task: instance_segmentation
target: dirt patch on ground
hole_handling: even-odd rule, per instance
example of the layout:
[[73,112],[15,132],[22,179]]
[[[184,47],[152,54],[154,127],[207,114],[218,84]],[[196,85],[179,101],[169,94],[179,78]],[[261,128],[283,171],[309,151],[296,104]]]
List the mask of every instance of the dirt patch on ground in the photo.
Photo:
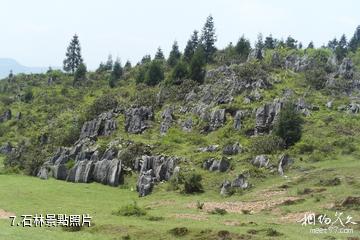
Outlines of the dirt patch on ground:
[[256,194],[264,198],[265,199],[271,198],[271,197],[284,195],[288,192],[284,189],[265,189],[261,191]]
[[208,218],[202,214],[173,214],[175,215],[170,215],[176,218],[187,219],[202,221],[204,221],[208,220]]
[[[264,200],[259,201],[243,202],[238,201],[232,202],[205,202],[203,208],[204,211],[208,212],[214,210],[215,208],[219,208],[224,209],[228,212],[233,213],[242,213],[245,211],[250,211],[250,213],[255,213],[259,212],[263,210],[271,209],[276,206],[286,203],[290,201],[297,201],[301,199],[298,197],[283,197],[278,199]],[[196,208],[196,203],[192,203],[187,206],[190,208]]]
[[233,220],[227,220],[223,222],[224,225],[231,226],[241,226],[241,223],[239,221]]
[[159,201],[151,202],[150,203],[145,206],[147,207],[154,208],[164,206],[174,205],[177,202],[174,200],[163,200]]
[[0,209],[0,219],[7,219],[11,216],[15,216],[15,213],[6,211],[2,209]]

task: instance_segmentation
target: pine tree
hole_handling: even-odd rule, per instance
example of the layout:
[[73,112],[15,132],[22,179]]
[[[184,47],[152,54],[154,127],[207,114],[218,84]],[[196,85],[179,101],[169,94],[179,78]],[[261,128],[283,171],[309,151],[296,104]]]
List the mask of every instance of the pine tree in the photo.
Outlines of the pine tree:
[[148,53],[147,55],[143,56],[143,58],[142,58],[140,63],[143,64],[145,64],[151,62],[151,57]]
[[335,54],[338,60],[340,61],[346,56],[347,52],[347,43],[346,36],[343,34],[340,39],[337,46],[336,46],[335,50]]
[[195,30],[192,35],[190,39],[188,41],[186,46],[184,50],[184,60],[189,63],[190,63],[191,59],[193,56],[199,43],[198,35],[198,31]]
[[172,72],[172,79],[173,83],[178,84],[180,84],[184,78],[188,75],[188,67],[185,61],[180,60],[175,66]]
[[104,66],[104,70],[108,71],[112,70],[113,66],[112,54],[111,56],[111,53],[108,57],[108,58]]
[[159,46],[158,48],[154,58],[156,60],[164,60],[165,58],[161,48]]
[[275,47],[275,42],[271,34],[269,36],[265,38],[264,47],[264,48],[269,49],[274,49]]
[[195,52],[193,57],[192,58],[190,63],[189,72],[190,78],[200,83],[202,83],[204,79],[205,73],[205,68],[206,60],[204,50],[202,46],[199,46]]
[[353,52],[355,52],[360,46],[360,24],[356,29],[355,33],[354,34],[349,43],[349,49]]
[[85,79],[86,81],[86,76],[87,70],[86,65],[84,63],[80,63],[76,70],[74,74],[74,80],[73,85],[76,85],[84,81]]
[[297,40],[296,40],[290,36],[288,36],[288,38],[286,40],[286,47],[290,48],[291,49],[296,49],[297,47]]
[[251,50],[251,45],[249,41],[250,40],[245,39],[244,34],[238,41],[235,47],[236,52],[239,54],[241,60],[244,61],[247,59],[249,54]]
[[338,42],[336,38],[334,38],[334,39],[328,42],[328,48],[332,49],[334,52],[337,46],[338,46]]
[[212,61],[213,54],[217,51],[216,50],[215,43],[217,40],[215,33],[215,31],[213,17],[210,15],[207,19],[205,24],[202,30],[201,41],[201,46],[202,44],[204,51],[206,64]]
[[157,60],[153,60],[150,64],[150,65],[145,75],[145,83],[150,86],[154,86],[160,82],[164,79],[164,71],[162,65],[163,65],[161,61]]
[[69,72],[74,73],[79,66],[83,61],[81,54],[81,49],[79,40],[77,35],[75,34],[72,39],[67,49],[65,61],[64,59],[63,64],[63,69],[67,72]]
[[177,63],[179,60],[181,56],[181,53],[180,53],[177,41],[174,41],[173,45],[172,46],[172,50],[170,52],[169,57],[167,62],[170,67],[174,67]]
[[128,60],[127,60],[124,66],[124,70],[125,72],[129,71],[132,67],[131,62]]
[[114,64],[111,74],[109,83],[110,87],[112,87],[116,86],[117,81],[122,77],[123,73],[123,69],[122,67],[119,59],[117,59]]
[[313,49],[314,48],[314,44],[311,40],[307,47],[307,49]]

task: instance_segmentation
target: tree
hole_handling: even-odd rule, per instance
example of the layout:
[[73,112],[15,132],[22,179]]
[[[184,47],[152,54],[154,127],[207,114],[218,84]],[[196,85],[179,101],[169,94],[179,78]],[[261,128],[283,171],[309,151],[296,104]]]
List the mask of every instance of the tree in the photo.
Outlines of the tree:
[[179,60],[181,56],[181,53],[180,53],[177,41],[174,41],[173,45],[172,46],[172,50],[170,52],[169,57],[167,62],[170,67],[174,67],[177,63]]
[[307,47],[307,49],[313,49],[314,48],[314,44],[311,40]]
[[175,66],[172,72],[172,77],[173,83],[177,84],[181,83],[184,78],[188,75],[188,67],[186,63],[187,62],[182,61],[178,61],[178,62]]
[[336,38],[334,38],[334,39],[328,42],[328,48],[332,49],[334,52],[339,43],[338,42]]
[[67,49],[65,61],[64,59],[63,64],[63,69],[67,72],[69,72],[74,73],[83,61],[81,54],[81,49],[79,40],[77,35],[75,34],[72,39]]
[[287,37],[285,44],[287,45],[285,46],[291,49],[296,49],[297,47],[297,40],[296,40],[290,36],[288,36],[288,39]]
[[290,146],[297,142],[301,137],[302,131],[302,127],[303,119],[302,119],[300,114],[296,109],[295,104],[289,102],[285,103],[281,110],[275,125],[274,132],[275,135],[283,139],[286,147]]
[[198,31],[194,30],[194,31],[191,37],[188,41],[186,46],[184,50],[184,60],[189,63],[190,63],[191,59],[193,56],[199,43],[198,35]]
[[201,45],[203,46],[205,58],[205,62],[208,63],[212,61],[213,54],[214,54],[216,50],[215,43],[217,40],[215,33],[215,31],[213,18],[210,14],[207,19],[205,24],[202,30],[201,41]]
[[356,30],[353,36],[350,40],[349,45],[349,49],[353,52],[355,52],[360,46],[360,24],[356,29]]
[[202,181],[202,177],[200,174],[196,173],[188,173],[184,178],[184,192],[189,194],[199,192],[203,192],[203,187],[201,181]]
[[261,50],[264,48],[263,36],[260,32],[257,37],[257,40],[255,44],[255,48]]
[[343,34],[340,39],[337,46],[336,46],[335,50],[335,54],[338,60],[340,61],[346,56],[347,52],[347,43],[346,36]]
[[275,42],[271,34],[269,36],[265,38],[264,47],[264,48],[269,49],[274,49],[275,47]]
[[141,60],[141,64],[144,64],[152,62],[151,61],[151,56],[147,54],[148,55],[143,56],[143,58]]
[[235,47],[236,52],[240,55],[241,60],[244,61],[246,60],[251,50],[251,45],[249,40],[245,39],[244,34],[238,41]]
[[122,77],[123,73],[123,69],[122,67],[119,59],[117,59],[114,64],[113,69],[111,73],[110,79],[109,83],[110,87],[114,87],[115,86],[117,81]]
[[150,64],[149,68],[146,73],[145,76],[145,83],[150,86],[154,86],[160,82],[164,79],[164,73],[161,61],[157,60],[153,60]]
[[124,70],[125,72],[130,70],[132,67],[131,62],[128,60],[127,60],[124,66]]
[[113,66],[112,54],[111,56],[111,53],[108,57],[108,58],[104,66],[104,70],[108,71],[112,70]]
[[156,60],[164,60],[165,58],[161,48],[159,46],[158,48],[154,58]]
[[74,80],[73,84],[75,85],[86,79],[86,75],[87,71],[86,65],[84,63],[80,63],[75,72],[74,76]]
[[205,74],[205,70],[204,68],[206,63],[206,59],[203,47],[198,47],[193,56],[190,63],[189,72],[190,78],[200,83],[202,83],[204,79]]

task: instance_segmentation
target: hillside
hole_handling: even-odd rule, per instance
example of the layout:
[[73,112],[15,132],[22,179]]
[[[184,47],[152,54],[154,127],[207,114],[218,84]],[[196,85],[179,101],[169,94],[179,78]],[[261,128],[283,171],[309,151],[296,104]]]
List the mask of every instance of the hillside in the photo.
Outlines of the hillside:
[[11,71],[15,74],[22,73],[26,74],[33,73],[42,73],[47,71],[47,68],[45,67],[31,67],[23,66],[13,59],[5,58],[0,58],[0,79],[7,77]]
[[[339,48],[301,48],[288,42],[271,47],[258,44],[247,52],[240,49],[243,39],[237,44],[207,55],[206,49],[195,50],[189,61],[175,51],[167,60],[158,52],[154,60],[145,57],[137,65],[126,64],[118,77],[115,65],[101,64],[97,71],[89,72],[79,66],[74,74],[54,70],[41,74],[19,74],[0,81],[0,164],[0,209],[0,239],[23,239],[30,236],[31,239],[191,239],[359,239],[359,225],[348,222],[346,227],[354,229],[352,233],[338,233],[314,234],[310,232],[311,226],[302,226],[299,221],[307,214],[326,215],[334,219],[336,212],[342,212],[356,223],[360,223],[360,179],[358,175],[360,151],[360,48],[339,54]],[[1,210],[19,215],[42,213],[91,214],[94,226],[75,232],[65,231],[61,228],[32,228],[8,227],[8,218],[1,219]]]

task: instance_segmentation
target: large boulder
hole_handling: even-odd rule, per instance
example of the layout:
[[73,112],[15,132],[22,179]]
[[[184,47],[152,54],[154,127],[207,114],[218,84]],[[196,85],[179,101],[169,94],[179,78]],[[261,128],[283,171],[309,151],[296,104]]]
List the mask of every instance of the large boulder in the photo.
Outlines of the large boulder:
[[174,173],[176,169],[176,166],[179,160],[177,157],[169,157],[160,155],[158,156],[150,156],[144,155],[138,163],[140,166],[140,171],[138,180],[137,185],[137,191],[139,192],[139,196],[142,197],[147,195],[151,193],[153,185],[157,182],[164,181],[168,181]]
[[234,118],[234,123],[233,125],[234,129],[239,130],[241,129],[242,123],[242,119],[244,116],[245,115],[243,111],[239,110],[237,111],[236,112]]
[[3,122],[10,120],[11,120],[12,116],[12,113],[10,109],[8,109],[1,115],[0,116],[0,123]]
[[125,130],[130,133],[138,134],[143,132],[144,130],[148,128],[150,124],[149,121],[154,119],[153,118],[153,111],[151,107],[140,107],[136,108],[131,108],[125,111]]
[[212,110],[210,117],[209,130],[212,131],[217,129],[223,126],[225,122],[225,109],[218,109],[213,111]]
[[241,152],[241,148],[239,143],[237,141],[236,143],[228,145],[225,146],[223,150],[223,154],[228,155],[235,155]]
[[236,188],[245,189],[249,187],[249,184],[246,178],[243,174],[239,174],[237,177],[237,178],[234,179],[231,184],[231,187]]
[[214,152],[218,151],[219,147],[219,145],[208,145],[210,146],[202,147],[198,148],[197,151],[200,152]]
[[269,133],[271,129],[272,125],[275,121],[283,105],[283,102],[279,99],[275,99],[273,103],[268,103],[260,107],[256,110],[255,135],[256,134],[258,134]]
[[162,121],[160,127],[160,133],[163,135],[165,135],[170,127],[173,121],[173,110],[170,106],[163,111],[161,115]]
[[280,156],[278,166],[278,172],[282,177],[284,174],[284,172],[285,168],[291,164],[292,164],[293,160],[290,158],[288,154],[284,154]]
[[81,139],[88,137],[107,136],[117,129],[117,125],[115,119],[116,115],[113,111],[109,111],[101,114],[96,118],[90,121],[85,122],[82,127],[81,131],[80,138]]
[[189,118],[185,120],[182,124],[182,130],[186,132],[191,132],[192,130],[193,123],[192,118]]
[[340,76],[346,79],[352,79],[354,75],[354,69],[352,61],[350,58],[344,58],[339,68],[338,73]]
[[122,172],[121,161],[117,159],[107,160],[109,159],[103,159],[103,160],[96,162],[94,168],[94,175],[93,177],[96,182],[100,182],[100,183],[112,186],[117,186],[122,183]]
[[203,163],[203,168],[210,171],[216,171],[223,172],[227,171],[230,167],[230,162],[226,159],[224,158],[220,160],[217,160],[213,158],[212,158],[205,160]]
[[269,163],[269,158],[265,155],[259,155],[255,157],[251,162],[251,164],[252,164],[257,167],[261,168],[262,167],[268,167]]

